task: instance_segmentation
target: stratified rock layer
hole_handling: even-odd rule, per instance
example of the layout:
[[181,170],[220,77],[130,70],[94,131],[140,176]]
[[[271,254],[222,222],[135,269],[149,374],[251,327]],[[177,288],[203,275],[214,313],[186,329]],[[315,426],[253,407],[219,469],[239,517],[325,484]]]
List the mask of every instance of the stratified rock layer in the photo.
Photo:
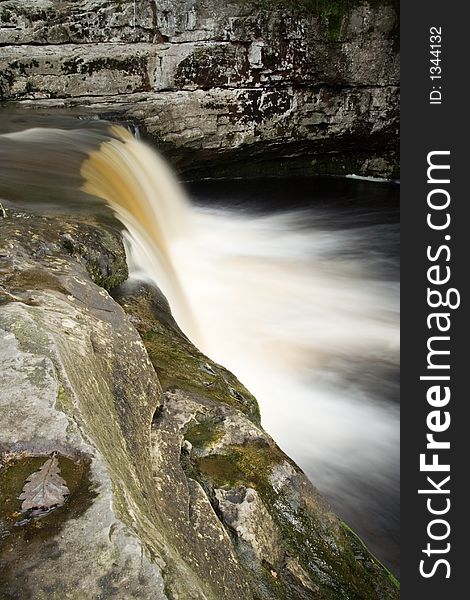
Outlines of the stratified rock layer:
[[[0,452],[0,484],[2,507],[0,514],[0,594],[1,598],[70,599],[120,598],[197,600],[298,599],[390,600],[399,597],[395,581],[348,528],[337,519],[301,471],[260,427],[257,402],[232,374],[200,353],[179,330],[161,293],[147,285],[124,283],[126,271],[119,231],[113,220],[48,218],[7,210],[0,223],[0,353],[2,358]],[[64,505],[39,518],[21,513],[19,495],[26,477],[56,451],[71,492]]]
[[260,160],[267,171],[275,160],[272,170],[300,168],[311,172],[358,172],[386,176],[397,174],[399,69],[397,8],[394,0],[339,0],[332,2],[325,0],[233,0],[224,4],[215,0],[136,0],[89,0],[85,2],[41,0],[26,5],[19,0],[7,0],[0,3],[0,93],[4,101],[18,101],[21,107],[40,107],[47,112],[65,107],[77,113],[131,121],[156,142],[181,169],[208,173],[258,170]]

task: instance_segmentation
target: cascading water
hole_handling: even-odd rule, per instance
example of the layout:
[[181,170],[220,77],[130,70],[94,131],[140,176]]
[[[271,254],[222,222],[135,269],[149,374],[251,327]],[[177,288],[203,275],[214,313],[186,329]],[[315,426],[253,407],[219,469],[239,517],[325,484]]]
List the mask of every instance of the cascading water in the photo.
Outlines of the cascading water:
[[[303,209],[264,214],[192,205],[166,165],[157,154],[122,128],[114,127],[107,131],[37,129],[1,137],[0,160],[10,168],[0,168],[12,187],[25,180],[46,192],[55,187],[51,175],[60,167],[60,188],[72,196],[71,188],[106,201],[126,228],[125,237],[131,276],[151,278],[166,295],[177,321],[191,340],[210,357],[232,370],[259,400],[263,424],[285,450],[302,466],[319,488],[331,498],[338,511],[353,522],[379,554],[386,544],[378,538],[395,527],[378,526],[372,531],[365,525],[368,519],[383,521],[397,519],[398,403],[386,400],[386,393],[380,389],[380,375],[398,369],[398,297],[396,277],[377,276],[376,256],[359,251],[366,235],[364,227],[335,228],[324,224],[324,213]],[[14,167],[20,155],[22,164],[15,177]],[[42,201],[59,202],[43,192]],[[392,508],[384,506],[386,497],[392,498]],[[394,560],[393,551],[381,555]],[[51,166],[51,155],[61,162]],[[372,370],[376,380],[367,380]]]
[[116,137],[103,143],[83,162],[80,172],[84,180],[83,191],[106,201],[126,228],[125,237],[131,264],[131,275],[137,273],[152,280],[166,295],[181,327],[197,342],[197,326],[192,314],[181,282],[184,278],[184,273],[178,273],[174,259],[174,249],[181,239],[188,244],[192,238],[190,224],[190,209],[184,193],[168,167],[158,155],[121,127],[111,127],[111,131]]

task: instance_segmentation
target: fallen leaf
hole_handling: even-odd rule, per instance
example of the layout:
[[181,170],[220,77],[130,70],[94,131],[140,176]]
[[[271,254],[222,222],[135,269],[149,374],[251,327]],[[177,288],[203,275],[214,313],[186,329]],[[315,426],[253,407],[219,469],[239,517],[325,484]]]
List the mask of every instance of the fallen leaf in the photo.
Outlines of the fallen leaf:
[[69,494],[69,490],[64,479],[60,475],[60,470],[57,457],[54,455],[44,463],[39,470],[33,473],[27,478],[21,494],[18,499],[23,501],[21,508],[23,512],[30,509],[48,509],[57,506],[63,505],[66,495]]

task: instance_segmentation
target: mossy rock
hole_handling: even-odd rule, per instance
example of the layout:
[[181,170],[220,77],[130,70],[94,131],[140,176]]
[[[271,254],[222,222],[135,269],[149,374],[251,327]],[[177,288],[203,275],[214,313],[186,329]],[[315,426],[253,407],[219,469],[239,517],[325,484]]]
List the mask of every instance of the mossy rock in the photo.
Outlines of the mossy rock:
[[[100,488],[90,508],[80,518],[69,545],[58,536],[53,541],[61,545],[61,565],[80,546],[80,557],[102,575],[90,579],[92,592],[79,590],[85,600],[101,586],[105,598],[115,591],[121,599],[127,590],[112,583],[120,580],[127,557],[133,562],[128,576],[141,582],[141,564],[145,564],[145,590],[159,585],[157,565],[161,565],[169,597],[239,600],[396,600],[398,592],[388,573],[337,519],[296,464],[287,457],[260,426],[257,401],[232,374],[203,355],[177,327],[165,298],[152,285],[125,283],[113,289],[107,277],[123,278],[124,253],[117,228],[110,220],[99,223],[83,218],[73,221],[62,218],[19,215],[1,220],[3,268],[1,275],[5,303],[0,318],[11,353],[27,353],[29,369],[18,369],[18,383],[36,386],[35,402],[28,411],[24,397],[16,405],[14,394],[7,394],[10,414],[25,415],[24,431],[33,436],[22,445],[78,445],[92,447],[92,464],[99,473]],[[24,580],[40,571],[42,600],[45,585],[52,585],[51,600],[57,598],[60,585],[66,586],[70,598],[77,598],[77,569],[65,579],[48,566],[55,555],[48,553],[46,567],[29,561]],[[26,423],[40,404],[47,418],[37,419],[53,439],[36,439],[36,423]],[[81,524],[89,517],[94,541],[105,550],[90,555]],[[91,279],[109,285],[117,303]],[[17,443],[17,427],[11,427],[9,446]],[[229,517],[230,511],[242,520],[239,529]],[[104,513],[109,530],[101,527]],[[164,598],[163,587],[155,597]],[[121,560],[118,572],[113,565]]]
[[64,293],[65,291],[57,276],[50,268],[51,262],[65,264],[68,254],[78,262],[84,264],[92,281],[107,290],[112,289],[127,279],[128,273],[126,258],[121,235],[122,227],[110,215],[96,218],[84,216],[71,219],[64,216],[52,216],[48,217],[9,210],[6,218],[0,218],[0,227],[1,237],[0,248],[7,257],[9,253],[8,245],[19,243],[37,260],[37,264],[32,268],[4,270],[0,277],[0,285],[6,288],[11,288],[12,293],[37,289],[49,289]]
[[246,415],[256,423],[260,422],[259,406],[255,398],[238,380],[233,374],[223,367],[212,361],[196,348],[179,328],[173,318],[167,301],[157,289],[145,283],[133,283],[129,282],[114,290],[112,294],[130,316],[133,324],[139,332],[164,390],[179,389],[234,407]]
[[[259,414],[256,401],[230,373],[201,354],[182,333],[173,319],[167,302],[158,290],[147,284],[126,283],[113,291],[114,298],[121,304],[141,336],[166,394],[165,409],[155,417],[156,430],[163,429],[175,410],[178,421],[184,422],[187,417],[183,407],[186,398],[188,414],[193,415],[181,431],[190,446],[184,446],[179,459],[189,481],[196,480],[202,487],[216,512],[225,523],[217,498],[221,490],[236,498],[239,489],[254,489],[265,509],[264,516],[258,524],[262,536],[269,536],[271,531],[277,531],[280,554],[285,557],[280,564],[272,565],[268,559],[258,561],[238,532],[226,523],[226,527],[251,585],[254,598],[265,600],[310,600],[317,597],[326,600],[397,600],[397,590],[385,568],[363,548],[360,562],[355,556],[355,547],[348,534],[296,465],[288,458],[259,426]],[[229,420],[235,430],[249,432],[240,436],[240,443],[230,443]],[[275,482],[277,469],[289,473],[289,482],[278,486]]]

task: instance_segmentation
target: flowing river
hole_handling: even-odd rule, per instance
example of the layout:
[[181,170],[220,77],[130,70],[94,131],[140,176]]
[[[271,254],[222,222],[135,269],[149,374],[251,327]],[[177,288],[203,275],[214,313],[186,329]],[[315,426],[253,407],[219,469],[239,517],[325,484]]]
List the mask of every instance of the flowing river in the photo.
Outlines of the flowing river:
[[282,447],[305,471],[343,519],[358,531],[378,557],[398,572],[399,488],[398,324],[399,320],[398,253],[398,184],[343,178],[289,178],[187,182],[185,191],[159,156],[121,127],[84,126],[77,130],[33,128],[0,136],[0,198],[17,206],[27,205],[41,211],[102,210],[93,198],[104,200],[122,223],[131,277],[152,279],[167,296],[177,321],[188,336],[205,353],[234,372],[259,401],[263,425]]
[[259,400],[263,425],[296,461],[330,501],[337,513],[363,536],[370,548],[398,574],[399,566],[399,244],[398,184],[329,177],[191,182],[187,187],[196,204],[195,217],[201,232],[198,240],[201,263],[187,274],[188,295],[198,304],[198,318],[208,339],[204,340],[206,352],[235,372]]

